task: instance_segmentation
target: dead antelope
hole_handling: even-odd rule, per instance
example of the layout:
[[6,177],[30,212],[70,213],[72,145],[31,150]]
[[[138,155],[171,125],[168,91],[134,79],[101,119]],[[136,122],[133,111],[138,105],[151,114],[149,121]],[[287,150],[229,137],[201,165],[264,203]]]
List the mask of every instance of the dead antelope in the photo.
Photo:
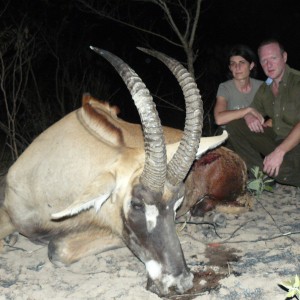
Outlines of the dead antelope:
[[202,138],[199,146],[202,129],[203,114],[201,97],[194,80],[185,68],[175,60],[161,53],[143,49],[141,50],[156,57],[165,63],[176,77],[183,90],[186,103],[186,122],[184,132],[169,128],[162,127],[150,93],[142,81],[134,71],[120,59],[109,52],[92,47],[92,49],[110,62],[118,72],[128,87],[141,118],[141,125],[128,123],[118,118],[116,109],[94,99],[89,95],[84,95],[82,107],[66,116],[37,137],[8,171],[4,203],[0,211],[0,239],[16,231],[31,239],[48,243],[48,256],[54,264],[70,264],[91,253],[98,253],[121,246],[125,243],[145,265],[148,273],[150,290],[159,294],[167,294],[170,287],[174,287],[180,294],[191,288],[193,284],[193,276],[187,267],[176,232],[174,222],[175,212],[183,200],[184,190],[183,180],[188,172],[196,156],[222,143],[227,137],[226,133],[219,137]]
[[185,194],[184,201],[177,213],[178,217],[189,211],[192,216],[203,216],[207,212],[217,208],[229,213],[238,213],[246,210],[245,206],[249,205],[251,201],[251,197],[247,192],[247,168],[245,162],[236,153],[225,147],[220,147],[210,151],[201,157],[199,160],[195,161],[185,181]]

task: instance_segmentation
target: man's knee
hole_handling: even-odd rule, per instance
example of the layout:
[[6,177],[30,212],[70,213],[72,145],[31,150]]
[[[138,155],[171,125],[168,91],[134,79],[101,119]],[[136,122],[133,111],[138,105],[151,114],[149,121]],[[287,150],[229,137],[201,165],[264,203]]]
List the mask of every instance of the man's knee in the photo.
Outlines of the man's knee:
[[289,172],[286,170],[281,171],[277,177],[275,177],[275,180],[279,183],[286,185],[290,185],[300,187],[300,176],[299,172],[295,172],[295,171],[296,170],[291,168],[290,172]]
[[294,149],[287,153],[280,168],[280,170],[279,175],[274,179],[279,182],[283,184],[287,184],[300,187],[300,145],[299,145],[294,148]]

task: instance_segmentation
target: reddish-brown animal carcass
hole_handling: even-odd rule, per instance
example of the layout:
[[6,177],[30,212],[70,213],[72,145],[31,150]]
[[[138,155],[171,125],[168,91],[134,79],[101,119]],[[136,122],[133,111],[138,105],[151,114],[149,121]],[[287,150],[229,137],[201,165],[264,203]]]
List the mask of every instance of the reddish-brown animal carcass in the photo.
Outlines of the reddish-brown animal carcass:
[[224,147],[220,147],[211,151],[210,151],[200,159],[194,162],[185,182],[185,199],[182,206],[177,213],[178,218],[179,217],[190,211],[192,216],[203,216],[207,212],[219,205],[241,206],[245,201],[240,198],[248,198],[246,186],[247,186],[247,170],[245,162],[234,152]]

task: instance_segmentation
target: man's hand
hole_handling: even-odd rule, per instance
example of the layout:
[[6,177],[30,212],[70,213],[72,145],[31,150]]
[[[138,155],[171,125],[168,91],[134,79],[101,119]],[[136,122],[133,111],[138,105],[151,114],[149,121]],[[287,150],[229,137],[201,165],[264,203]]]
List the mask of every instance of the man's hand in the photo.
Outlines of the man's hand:
[[264,119],[262,115],[258,112],[255,110],[251,108],[250,112],[245,115],[244,118],[247,125],[252,132],[260,133],[264,132],[264,126],[263,128]]
[[265,157],[263,162],[264,166],[263,171],[271,177],[275,177],[278,175],[281,164],[282,164],[285,153],[281,150],[277,148],[275,150]]
[[278,176],[279,171],[283,161],[285,154],[292,150],[295,147],[300,144],[300,122],[298,122],[293,128],[286,138],[281,142],[281,144],[276,147],[275,150],[265,157],[264,162],[263,161],[264,166],[263,171],[270,176],[274,177]]
[[273,127],[272,123],[272,119],[269,119],[263,123],[263,127],[266,127],[264,128],[269,127]]

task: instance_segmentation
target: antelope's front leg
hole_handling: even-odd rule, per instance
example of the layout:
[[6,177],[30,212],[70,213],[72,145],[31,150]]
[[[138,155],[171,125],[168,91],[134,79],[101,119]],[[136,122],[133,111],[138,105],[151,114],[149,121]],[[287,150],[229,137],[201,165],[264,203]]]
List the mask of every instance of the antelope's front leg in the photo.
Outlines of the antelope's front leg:
[[79,260],[84,257],[98,253],[104,252],[110,250],[120,248],[125,246],[121,239],[115,235],[109,230],[103,229],[95,229],[78,232],[74,232],[63,235],[57,236],[51,240],[48,246],[48,257],[52,263],[58,266],[62,266],[69,265]]

